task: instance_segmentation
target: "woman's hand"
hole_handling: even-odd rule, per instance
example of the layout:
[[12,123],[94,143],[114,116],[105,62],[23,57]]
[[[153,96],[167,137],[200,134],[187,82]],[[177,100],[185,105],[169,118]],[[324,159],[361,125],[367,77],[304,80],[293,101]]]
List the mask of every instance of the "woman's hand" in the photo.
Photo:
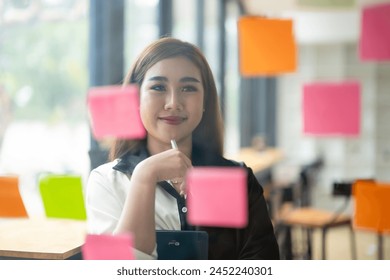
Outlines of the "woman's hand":
[[173,186],[176,190],[181,195],[185,194],[185,182],[184,178],[189,168],[192,168],[192,164],[191,161],[184,153],[177,149],[170,149],[165,151],[158,154],[152,156],[139,163],[135,169],[133,174],[132,179],[146,180],[150,183],[154,182],[155,183],[166,180],[170,180]]
[[[139,163],[134,170],[130,182],[131,186],[120,219],[116,228],[115,233],[133,233],[135,248],[148,254],[152,253],[156,243],[155,236],[155,188],[157,182],[165,180],[171,180],[175,178],[184,178],[188,169],[192,167],[191,161],[184,153],[177,149],[172,149],[153,155]],[[177,192],[180,193],[185,191],[184,181],[180,184],[173,184]]]

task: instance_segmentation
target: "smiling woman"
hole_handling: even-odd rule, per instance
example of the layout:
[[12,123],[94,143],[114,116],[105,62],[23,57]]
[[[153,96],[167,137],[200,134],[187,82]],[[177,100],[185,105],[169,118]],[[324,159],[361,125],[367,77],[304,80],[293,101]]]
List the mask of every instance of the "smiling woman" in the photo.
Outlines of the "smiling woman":
[[[172,38],[162,38],[149,45],[139,56],[125,79],[125,84],[137,84],[140,89],[140,115],[147,132],[145,139],[139,140],[117,139],[111,149],[112,161],[93,170],[90,175],[87,190],[87,204],[89,232],[93,234],[113,233],[118,234],[133,234],[136,258],[143,259],[157,258],[156,230],[194,230],[195,228],[187,223],[186,218],[187,211],[185,197],[181,195],[185,190],[185,183],[182,179],[188,170],[194,166],[221,166],[240,167],[238,163],[223,158],[223,127],[216,88],[210,68],[202,53],[194,45]],[[266,204],[263,195],[263,190],[257,181],[251,169],[244,167],[248,175],[247,184],[249,210],[248,225],[244,228],[203,227],[198,229],[208,232],[209,238],[208,259],[279,259],[279,252]]]

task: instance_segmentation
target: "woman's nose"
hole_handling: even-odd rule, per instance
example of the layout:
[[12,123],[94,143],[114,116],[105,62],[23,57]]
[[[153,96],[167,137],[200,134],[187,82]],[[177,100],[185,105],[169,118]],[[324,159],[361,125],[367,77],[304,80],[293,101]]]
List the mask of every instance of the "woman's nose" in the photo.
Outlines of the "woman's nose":
[[166,110],[182,110],[183,107],[180,92],[173,90],[168,93],[166,101],[164,108]]

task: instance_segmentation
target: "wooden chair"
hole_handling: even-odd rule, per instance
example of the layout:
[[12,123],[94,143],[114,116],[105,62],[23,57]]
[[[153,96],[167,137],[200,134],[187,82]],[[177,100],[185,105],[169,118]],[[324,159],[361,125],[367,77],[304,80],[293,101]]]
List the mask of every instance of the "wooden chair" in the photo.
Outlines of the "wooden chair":
[[353,186],[354,208],[353,225],[355,229],[362,230],[367,230],[376,233],[378,240],[378,259],[383,260],[384,258],[383,243],[383,235],[386,233],[390,233],[390,217],[389,219],[390,211],[390,183],[380,183],[373,180],[356,180]]
[[334,212],[315,208],[311,206],[311,191],[317,174],[323,165],[322,160],[317,160],[312,163],[303,167],[300,173],[300,178],[296,185],[294,206],[289,209],[283,209],[283,212],[278,216],[277,227],[280,231],[284,231],[286,235],[285,240],[285,247],[282,249],[286,259],[295,258],[292,248],[292,241],[291,232],[293,228],[301,228],[306,235],[303,241],[307,246],[304,258],[311,259],[312,257],[312,234],[314,230],[321,230],[321,237],[322,259],[326,259],[326,236],[329,229],[339,227],[346,226],[350,228],[351,248],[351,254],[353,259],[356,259],[355,237],[352,227],[352,218],[349,216],[342,213],[343,209]]

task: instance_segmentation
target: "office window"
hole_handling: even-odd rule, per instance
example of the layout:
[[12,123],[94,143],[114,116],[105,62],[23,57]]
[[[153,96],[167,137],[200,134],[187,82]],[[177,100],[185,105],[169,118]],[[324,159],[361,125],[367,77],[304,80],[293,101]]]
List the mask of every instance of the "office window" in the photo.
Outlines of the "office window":
[[5,174],[11,173],[20,176],[22,191],[35,190],[37,176],[42,172],[66,173],[71,172],[85,175],[89,168],[88,152],[89,138],[85,101],[88,79],[87,73],[88,29],[88,0],[75,1],[69,0],[46,0],[44,1],[2,1],[0,5],[0,88],[0,173]]
[[126,60],[124,72],[126,73],[140,51],[142,51],[145,46],[154,40],[158,38],[157,12],[158,0],[125,0],[125,7],[126,8],[125,15],[125,60]]
[[226,21],[225,25],[226,33],[226,62],[225,85],[225,139],[226,153],[233,153],[239,149],[240,145],[240,134],[242,131],[239,127],[244,125],[243,121],[240,125],[240,120],[239,116],[240,112],[240,101],[242,98],[242,93],[240,90],[240,77],[238,69],[238,59],[237,28],[237,20],[240,14],[238,4],[234,1],[228,1],[226,11]]
[[189,0],[185,1],[179,0],[173,0],[172,4],[173,6],[173,28],[172,32],[173,36],[182,40],[190,42],[196,44],[196,0]]

